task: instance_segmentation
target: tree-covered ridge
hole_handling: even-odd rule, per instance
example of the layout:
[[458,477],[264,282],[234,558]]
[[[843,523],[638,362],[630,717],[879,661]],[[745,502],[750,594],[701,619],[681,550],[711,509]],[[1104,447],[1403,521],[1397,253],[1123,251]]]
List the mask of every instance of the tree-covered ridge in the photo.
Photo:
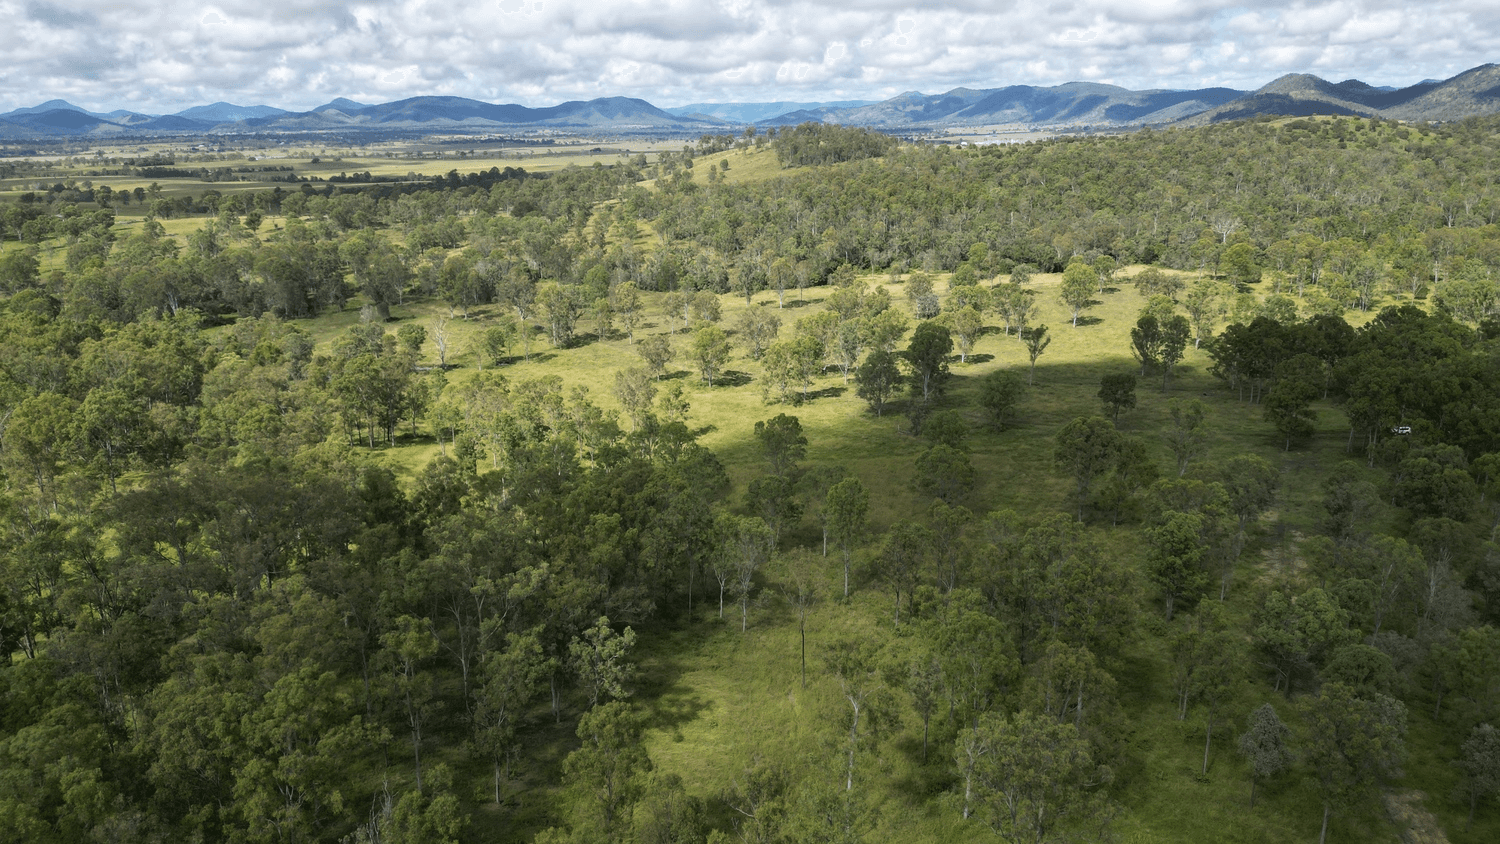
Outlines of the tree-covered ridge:
[[1394,270],[1437,281],[1460,269],[1442,264],[1451,257],[1457,230],[1486,229],[1494,219],[1494,200],[1485,188],[1493,179],[1493,122],[1471,122],[1443,131],[1361,121],[1244,123],[1197,132],[1142,132],[1120,137],[992,147],[964,154],[945,147],[908,148],[893,161],[856,163],[788,178],[775,193],[749,186],[695,192],[685,199],[662,194],[662,232],[703,249],[754,256],[753,243],[778,244],[817,266],[846,262],[878,268],[893,262],[949,271],[965,260],[971,243],[985,242],[991,262],[1026,263],[1056,272],[1075,254],[1104,251],[1123,263],[1159,263],[1183,270],[1216,266],[1226,250],[1241,240],[1254,247],[1258,265],[1296,280],[1318,282],[1331,243],[1355,254],[1337,258],[1337,271],[1351,283],[1353,260],[1372,250]]
[[[222,208],[181,240],[155,220],[125,227],[100,210],[45,216],[52,255],[7,243],[0,264],[14,269],[0,316],[0,467],[5,475],[0,628],[10,660],[0,671],[0,829],[17,840],[472,840],[789,841],[997,835],[1047,841],[1108,831],[1186,835],[1150,814],[1167,789],[1147,760],[1185,744],[1195,784],[1245,801],[1245,835],[1380,836],[1379,796],[1394,782],[1428,789],[1427,804],[1493,832],[1497,514],[1500,401],[1488,215],[1485,124],[1433,128],[1301,121],[975,151],[906,149],[748,184],[728,181],[721,161],[686,150],[647,170],[598,168],[484,184],[458,176],[414,193],[294,193]],[[779,735],[747,750],[730,713],[701,701],[747,663],[762,667],[764,719]],[[1348,209],[1351,170],[1372,179],[1369,229],[1303,208]],[[1435,150],[1456,170],[1451,218],[1420,174]],[[1161,196],[1183,194],[1159,208],[1107,184],[1137,178]],[[1282,173],[1317,174],[1328,180],[1301,196],[1278,191]],[[1022,507],[994,506],[1000,484],[1026,485]],[[717,455],[702,444],[719,426],[734,433]],[[881,247],[823,252],[840,238]],[[1286,159],[1261,172],[1263,147]]]
[[[694,179],[692,145],[649,168],[574,168],[541,179],[501,173],[447,176],[430,183],[363,189],[325,186],[179,200],[146,200],[155,217],[190,212],[217,215],[187,249],[156,256],[149,241],[137,244],[132,261],[161,262],[158,280],[129,283],[130,266],[106,267],[112,216],[67,205],[8,205],[0,232],[25,243],[65,237],[68,271],[89,278],[72,296],[83,306],[119,319],[190,306],[211,314],[306,316],[349,300],[343,269],[355,268],[355,284],[380,303],[398,299],[405,285],[461,303],[495,295],[518,275],[584,285],[592,304],[606,283],[624,277],[646,290],[757,290],[820,283],[839,265],[953,271],[967,262],[985,279],[1019,264],[1057,272],[1076,256],[1110,255],[1118,264],[1153,263],[1182,270],[1220,270],[1237,282],[1268,276],[1275,287],[1327,296],[1330,307],[1368,307],[1377,292],[1444,287],[1444,302],[1466,319],[1483,318],[1486,305],[1469,288],[1494,269],[1493,118],[1434,128],[1373,121],[1336,119],[1241,123],[1207,128],[957,151],[946,147],[908,147],[880,158],[795,170],[771,182],[729,183],[711,161],[708,181]],[[810,126],[783,130],[773,144],[782,160],[795,161],[805,148],[862,149],[869,132]],[[395,233],[401,266],[365,270],[359,256],[331,255],[347,238],[373,227]],[[0,274],[6,290],[42,284],[40,268],[23,250],[6,256]],[[267,213],[297,218],[298,224],[254,238]],[[659,240],[650,246],[635,241],[646,223]],[[657,175],[655,191],[632,185],[640,175]]]

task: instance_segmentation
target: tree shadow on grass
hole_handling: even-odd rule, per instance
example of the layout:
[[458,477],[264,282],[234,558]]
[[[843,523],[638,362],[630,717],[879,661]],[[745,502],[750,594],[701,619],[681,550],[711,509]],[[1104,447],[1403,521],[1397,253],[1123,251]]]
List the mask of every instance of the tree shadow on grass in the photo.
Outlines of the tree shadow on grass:
[[[945,730],[939,731],[937,723],[933,723],[927,753],[927,764],[922,766],[923,749],[920,735],[903,735],[894,742],[900,752],[909,758],[914,763],[907,775],[896,778],[893,783],[897,790],[919,801],[929,800],[951,790],[957,780],[955,773],[949,770],[949,766],[932,764],[944,759],[952,746],[951,732]],[[939,721],[935,715],[933,722]]]
[[1091,326],[1101,324],[1104,320],[1099,317],[1081,315],[1078,319],[1077,323],[1079,327]]
[[783,307],[787,309],[808,307],[822,300],[812,300],[797,301],[789,301],[785,303]]
[[[1123,656],[1117,695],[1119,702],[1126,707],[1145,707],[1159,694],[1159,685],[1164,679],[1162,669],[1142,656]],[[1129,782],[1145,775],[1145,761],[1137,754],[1125,753],[1118,761],[1118,766],[1115,772],[1116,782]],[[1192,744],[1201,747],[1196,738]]]
[[702,626],[694,623],[663,625],[649,622],[642,627],[652,627],[652,644],[641,656],[635,691],[641,700],[647,701],[650,727],[666,730],[676,742],[682,740],[681,726],[691,722],[712,705],[689,684],[683,681],[683,666],[682,655],[692,650],[691,643],[703,635]]
[[683,741],[681,726],[697,719],[700,714],[712,708],[711,703],[702,696],[695,693],[691,686],[677,681],[675,675],[672,682],[656,684],[657,694],[642,697],[650,702],[651,724],[668,732],[674,741]]
[[421,314],[411,313],[405,316],[393,316],[389,322],[396,323],[413,322],[419,324],[437,319],[445,320],[451,324],[469,324],[483,322],[492,322],[497,313],[504,313],[505,309],[498,309],[488,306],[473,306],[465,313],[463,309],[455,307],[447,311],[430,314]]
[[556,358],[557,354],[554,352],[541,352],[534,353],[528,358],[524,355],[512,355],[502,359],[501,364],[508,365],[525,362],[536,363],[545,363]]
[[659,380],[666,381],[681,380],[692,376],[696,374],[688,370],[678,370],[663,374]]
[[713,386],[739,387],[744,386],[752,382],[753,378],[750,374],[742,371],[732,370],[725,370],[714,378],[713,382]]
[[[994,355],[986,353],[980,353],[978,354],[972,353],[967,356],[966,364],[974,364],[987,363],[994,360]],[[963,360],[958,362],[965,363]]]
[[808,401],[820,398],[835,398],[840,396],[847,392],[847,387],[843,386],[836,386],[810,392],[806,394],[805,400]]

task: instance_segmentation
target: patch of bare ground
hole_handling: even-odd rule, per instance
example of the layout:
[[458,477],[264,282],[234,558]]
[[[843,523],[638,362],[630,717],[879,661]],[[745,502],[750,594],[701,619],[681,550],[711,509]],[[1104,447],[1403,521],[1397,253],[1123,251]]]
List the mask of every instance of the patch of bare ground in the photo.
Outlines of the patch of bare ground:
[[1288,577],[1300,573],[1305,567],[1305,562],[1298,550],[1304,537],[1302,532],[1293,528],[1280,518],[1280,511],[1269,511],[1262,516],[1262,523],[1266,525],[1266,537],[1252,575],[1252,583],[1261,587],[1271,587],[1282,582]]
[[1385,797],[1388,812],[1399,833],[1404,844],[1448,844],[1449,840],[1436,819],[1423,805],[1424,793],[1417,790],[1388,791]]

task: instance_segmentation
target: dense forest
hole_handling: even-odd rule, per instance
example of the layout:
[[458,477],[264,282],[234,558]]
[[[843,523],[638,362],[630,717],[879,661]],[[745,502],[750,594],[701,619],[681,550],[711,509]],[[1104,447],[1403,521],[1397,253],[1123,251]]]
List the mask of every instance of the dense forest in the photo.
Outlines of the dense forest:
[[[0,839],[36,841],[775,841],[1172,839],[1395,839],[1412,792],[1452,841],[1491,840],[1500,828],[1500,304],[1500,118],[1435,127],[1341,118],[1277,120],[972,149],[903,145],[866,131],[807,126],[741,140],[713,136],[658,158],[538,174],[509,169],[379,184],[355,180],[181,199],[64,184],[0,207],[0,641]],[[691,702],[739,681],[795,708],[735,715]],[[1210,803],[1226,828],[1206,832],[1181,816]],[[774,158],[775,173],[739,175]]]

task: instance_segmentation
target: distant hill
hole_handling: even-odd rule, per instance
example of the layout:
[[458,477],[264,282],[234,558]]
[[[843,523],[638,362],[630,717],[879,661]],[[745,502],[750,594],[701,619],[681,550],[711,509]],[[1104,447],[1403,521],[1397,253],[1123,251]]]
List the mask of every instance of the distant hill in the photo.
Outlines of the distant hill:
[[91,115],[81,110],[65,108],[58,108],[50,110],[14,112],[0,117],[0,126],[14,131],[0,133],[6,135],[27,137],[70,136],[88,134],[101,128],[118,129],[118,124]]
[[133,127],[149,123],[158,119],[156,116],[116,109],[103,117],[110,122],[122,127]]
[[1451,121],[1470,116],[1500,112],[1500,65],[1488,64],[1468,70],[1444,81],[1426,81],[1400,89],[1375,88],[1355,79],[1334,83],[1306,74],[1286,75],[1243,97],[1186,118],[1181,122],[1185,127],[1265,115],[1306,116],[1316,114],[1334,114],[1416,121]]
[[863,100],[848,100],[823,102],[793,102],[789,101],[761,102],[700,103],[662,109],[675,116],[681,117],[704,116],[728,122],[744,124],[761,122],[792,113],[809,112],[821,109],[852,108],[870,104],[875,101]]
[[44,139],[50,137],[72,137],[96,134],[112,134],[128,127],[132,129],[151,123],[156,117],[125,110],[116,110],[106,114],[92,112],[61,99],[53,99],[35,106],[20,108],[0,114],[0,137],[11,138]]
[[938,95],[909,91],[881,101],[693,103],[664,110],[640,98],[608,97],[537,108],[447,96],[420,96],[387,103],[367,104],[340,97],[308,111],[294,112],[267,105],[242,106],[222,101],[159,117],[120,109],[100,115],[59,99],[0,114],[0,138],[40,140],[48,137],[159,136],[249,132],[286,133],[351,131],[432,133],[510,131],[544,127],[609,132],[649,131],[682,133],[719,132],[736,125],[784,126],[810,121],[862,126],[888,131],[916,131],[992,125],[1018,125],[1039,128],[1128,128],[1149,125],[1191,126],[1271,114],[1288,115],[1339,114],[1416,121],[1447,121],[1500,111],[1500,66],[1487,64],[1442,81],[1428,80],[1403,88],[1375,87],[1356,79],[1333,83],[1308,74],[1288,74],[1251,93],[1225,88],[1136,91],[1108,84],[1076,82],[1047,87],[1016,85],[998,88],[956,88]]
[[269,117],[289,113],[285,110],[265,105],[241,106],[224,102],[218,102],[210,105],[194,107],[178,112],[173,116],[199,121],[207,121],[213,123],[219,123],[235,121],[258,117]]
[[49,112],[59,110],[78,112],[101,118],[108,116],[92,114],[80,107],[61,99],[53,99],[35,106],[19,108],[6,113],[0,114],[0,118],[8,118]]
[[185,133],[206,132],[219,125],[219,121],[207,120],[197,120],[180,115],[167,115],[154,118],[132,127],[154,131],[177,133]]
[[1453,120],[1500,111],[1500,65],[1488,64],[1464,72],[1435,85],[1413,87],[1422,89],[1419,94],[1395,106],[1384,108],[1385,117],[1404,120]]
[[532,108],[515,104],[492,104],[466,98],[423,96],[383,104],[367,105],[344,99],[335,100],[310,112],[281,114],[250,119],[246,123],[264,131],[349,127],[403,129],[453,130],[466,128],[480,130],[522,126],[549,126],[591,128],[672,128],[701,126],[704,121],[675,116],[640,99],[620,97],[568,102],[546,108]]
[[840,122],[835,120],[827,120],[828,116],[839,110],[834,108],[822,108],[815,110],[800,110],[757,121],[756,125],[764,127],[776,127],[797,125],[806,122]]
[[361,103],[341,97],[333,100],[312,110],[314,112],[320,112],[328,110],[338,110],[346,113],[359,110],[370,107],[370,104]]
[[936,128],[1002,124],[1123,126],[1171,122],[1240,97],[1244,92],[1223,88],[1215,88],[1187,91],[1134,91],[1116,86],[1093,83],[1075,82],[1051,87],[1015,86],[993,89],[958,88],[934,96],[910,91],[881,102],[849,108],[824,108],[783,115],[761,122],[767,125],[782,125],[809,120],[892,129],[931,127]]
[[424,96],[373,105],[340,98],[307,112],[289,112],[269,106],[241,106],[219,102],[160,117],[118,111],[117,116],[95,115],[59,100],[0,116],[0,137],[35,139],[50,136],[68,136],[130,134],[195,134],[250,131],[273,132],[335,131],[344,129],[441,132],[446,131],[492,131],[533,126],[624,131],[675,129],[698,131],[723,127],[718,119],[675,116],[641,99],[620,97],[568,102],[544,108],[532,108],[515,104],[493,104],[465,98]]

